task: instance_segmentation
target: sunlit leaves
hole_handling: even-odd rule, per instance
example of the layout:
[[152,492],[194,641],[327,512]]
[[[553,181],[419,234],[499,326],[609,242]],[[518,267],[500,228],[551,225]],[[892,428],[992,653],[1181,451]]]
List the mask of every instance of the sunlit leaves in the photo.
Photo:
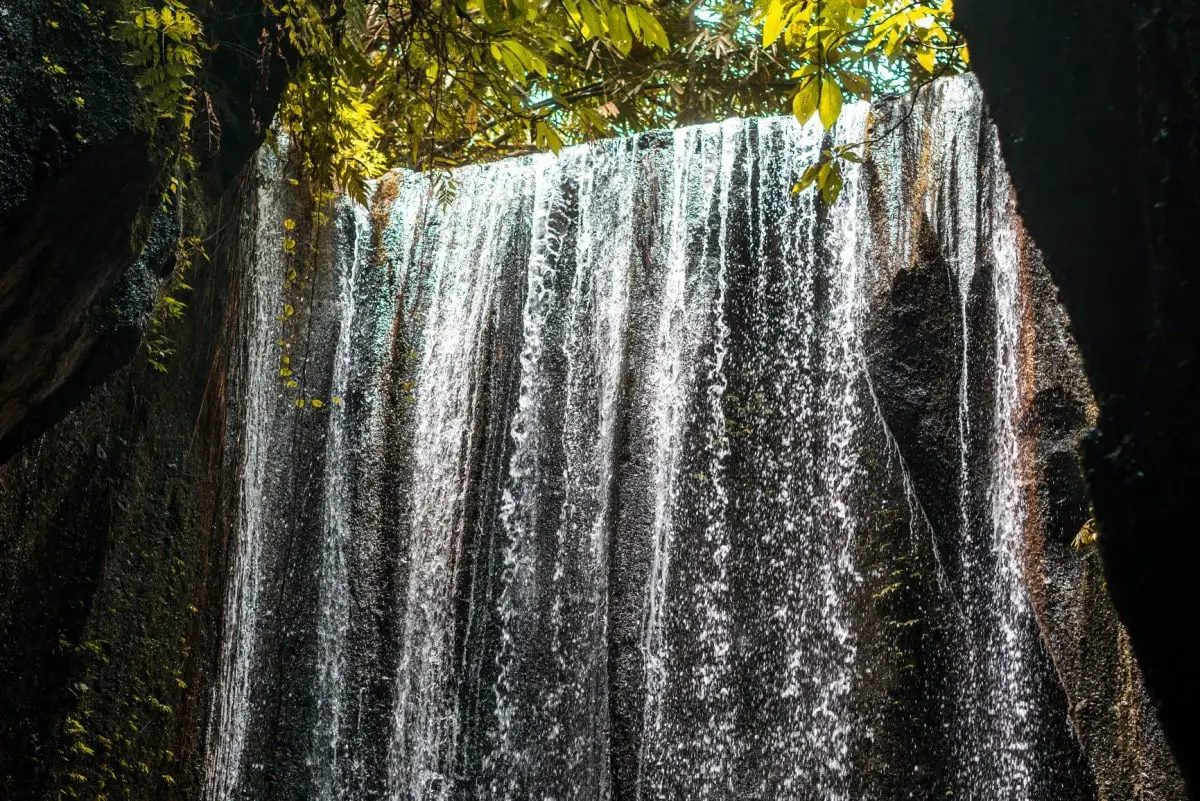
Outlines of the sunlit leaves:
[[560,150],[563,145],[562,139],[558,134],[550,125],[543,121],[536,122],[535,137],[535,145],[540,148],[549,150],[556,153]]
[[1090,517],[1077,532],[1072,541],[1072,545],[1076,550],[1085,548],[1096,543],[1099,537],[1099,531],[1094,517]]
[[843,101],[842,90],[832,75],[827,71],[820,74],[820,93],[818,103],[818,112],[822,123],[827,129],[833,126],[840,114]]
[[622,5],[609,5],[607,16],[609,37],[611,41],[621,55],[628,55],[633,45],[633,39],[627,20],[627,16]]
[[793,98],[792,108],[796,119],[802,123],[807,122],[817,110],[820,102],[821,82],[820,74],[814,71],[803,77],[799,88]]
[[665,53],[670,50],[670,43],[667,33],[655,15],[644,8],[634,5],[627,5],[625,10],[634,34],[646,44],[656,48]]
[[[595,38],[603,35],[606,28],[598,10],[591,0],[579,0],[578,6],[573,2],[566,6],[573,16],[577,16],[583,21],[582,32],[585,38]],[[577,7],[579,13],[574,13]]]
[[840,83],[845,92],[864,100],[870,100],[873,93],[871,84],[869,79],[859,74],[841,69],[837,69],[835,72]]
[[818,161],[808,166],[791,190],[795,195],[815,185],[821,201],[830,206],[837,201],[844,187],[843,162],[861,163],[861,157],[854,151],[860,146],[856,143],[848,143],[822,149]]
[[827,205],[832,205],[840,195],[843,185],[843,178],[840,163],[836,161],[830,161],[821,165],[819,169],[818,182],[822,199]]
[[532,71],[546,78],[548,71],[548,67],[546,61],[533,53],[516,39],[508,39],[490,45],[490,52],[496,60],[505,66],[514,81],[524,83],[528,74]]
[[[637,130],[743,114],[773,113],[790,99],[794,115],[803,122],[816,116],[827,129],[836,124],[846,103],[903,90],[937,75],[966,69],[966,49],[949,24],[951,6],[944,0],[732,0],[722,3],[683,4],[659,0],[429,0],[420,4],[397,4],[374,0],[267,0],[280,16],[283,35],[303,56],[280,118],[310,170],[361,199],[366,181],[388,165],[439,168],[535,149],[557,150],[572,142]],[[330,24],[331,9],[343,9],[355,23]]]
[[844,184],[840,162],[826,155],[822,160],[807,167],[800,180],[793,188],[793,193],[799,193],[815,185],[823,202],[831,206],[839,197]]
[[181,0],[165,0],[161,7],[146,6],[132,12],[130,16],[115,23],[114,36],[129,47],[127,58],[129,63],[140,70],[136,80],[154,114],[159,120],[178,121],[185,130],[190,127],[195,105],[194,77],[201,63],[202,25]]
[[[968,70],[969,57],[965,43],[950,24],[953,12],[953,0],[756,0],[756,21],[761,27],[761,41],[777,68],[787,68],[793,81],[792,110],[798,122],[805,123],[816,115],[827,130],[837,123],[846,100],[869,100],[876,95],[901,93],[922,86],[935,78]],[[855,150],[862,143],[849,143],[824,151],[819,161],[806,169],[793,188],[798,192],[815,186],[824,203],[835,203],[843,187],[842,163],[860,160]]]
[[763,23],[763,29],[762,42],[764,47],[771,47],[784,31],[784,9],[782,0],[770,0]]
[[802,122],[817,114],[826,128],[836,123],[847,96],[865,100],[880,92],[884,94],[908,90],[937,76],[967,70],[967,51],[958,34],[949,26],[953,5],[945,0],[758,0],[757,20],[762,27],[762,45],[772,51],[774,60],[789,68],[796,82],[792,106],[795,116]]

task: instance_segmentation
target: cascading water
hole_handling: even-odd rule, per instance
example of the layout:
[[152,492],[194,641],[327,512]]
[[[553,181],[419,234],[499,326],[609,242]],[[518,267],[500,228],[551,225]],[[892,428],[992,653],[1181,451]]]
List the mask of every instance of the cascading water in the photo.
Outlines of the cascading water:
[[[725,122],[457,171],[452,199],[431,178],[399,174],[376,187],[372,209],[343,208],[326,281],[330,300],[312,316],[331,333],[332,354],[291,352],[307,381],[294,392],[338,397],[293,424],[319,433],[320,505],[285,504],[262,476],[272,428],[291,409],[289,388],[273,384],[274,308],[282,302],[269,257],[256,267],[245,384],[243,516],[226,605],[226,644],[209,737],[207,797],[511,801],[897,799],[928,793],[991,801],[1089,799],[1067,770],[1047,767],[1067,730],[1052,714],[1021,570],[1024,517],[1020,436],[1022,307],[1018,222],[975,85],[965,79],[940,85],[898,129],[875,143],[865,166],[847,165],[843,196],[829,209],[791,186],[826,144],[822,130],[786,119]],[[956,524],[933,539],[877,401],[867,337],[881,289],[921,258],[917,218],[929,224],[958,289],[959,345]],[[295,653],[266,676],[258,652],[272,625],[286,627]],[[316,598],[284,622],[263,594],[288,575],[281,597]],[[848,143],[867,137],[867,108],[846,109],[835,140]],[[306,537],[316,544],[311,579],[292,565]],[[900,617],[890,599],[906,592],[920,612]],[[277,217],[267,189],[258,216]],[[274,221],[259,226],[266,250]]]
[[[317,724],[314,728],[313,757],[321,772],[316,780],[320,799],[338,799],[344,796],[344,768],[341,763],[346,730],[351,724],[349,701],[353,696],[346,672],[351,603],[349,581],[349,553],[354,546],[353,531],[350,520],[353,476],[351,467],[349,434],[342,414],[330,417],[326,444],[323,513],[324,520],[319,579],[319,618],[317,630]],[[356,308],[355,290],[370,231],[366,209],[355,208],[348,226],[338,232],[348,234],[349,243],[338,241],[336,265],[339,283],[338,306],[342,312],[338,325],[331,384],[331,402],[339,406],[348,390],[353,360],[352,334]]]
[[[208,736],[208,761],[205,779],[205,797],[217,799],[231,798],[246,767],[244,763],[259,622],[266,541],[268,502],[264,496],[275,407],[274,373],[277,357],[273,350],[272,321],[278,313],[282,265],[275,248],[256,249],[255,268],[250,277],[250,301],[244,322],[249,342],[240,371],[246,383],[243,417],[237,436],[243,453],[238,512],[238,538],[230,547],[224,610],[227,619],[219,659],[217,685],[220,689],[214,696]],[[281,224],[279,189],[262,191],[255,216],[246,223],[255,242],[266,241]],[[267,159],[263,171],[268,180],[282,181],[276,164]]]
[[521,202],[530,182],[528,172],[512,164],[489,171],[478,170],[435,225],[432,242],[417,245],[431,255],[431,265],[419,260],[413,263],[414,270],[426,272],[428,297],[419,346],[421,350],[414,404],[410,486],[402,524],[403,576],[397,611],[401,618],[392,746],[388,761],[389,796],[399,799],[433,799],[449,797],[454,786],[451,772],[457,739],[454,693],[454,616],[463,534],[468,516],[469,470],[483,383],[479,379],[488,354],[484,332],[505,242],[521,213]]

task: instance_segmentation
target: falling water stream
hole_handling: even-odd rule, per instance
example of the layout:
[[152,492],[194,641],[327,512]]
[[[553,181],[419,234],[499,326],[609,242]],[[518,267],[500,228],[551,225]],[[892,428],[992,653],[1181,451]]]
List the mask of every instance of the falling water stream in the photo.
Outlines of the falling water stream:
[[[917,791],[979,801],[1073,801],[1038,744],[1041,659],[1020,566],[1025,516],[1017,419],[1021,402],[1020,228],[975,85],[964,78],[928,91],[905,129],[873,145],[865,165],[847,164],[843,195],[830,209],[791,186],[827,143],[820,128],[786,119],[740,120],[597,144],[456,171],[451,191],[429,176],[394,175],[375,188],[371,209],[341,204],[323,283],[328,299],[313,318],[329,352],[288,350],[309,384],[292,391],[278,381],[280,181],[271,177],[259,203],[243,365],[241,518],[227,592],[224,643],[208,738],[206,796],[211,801],[270,798],[525,801],[814,799],[828,801],[917,797]],[[873,393],[866,333],[880,288],[917,258],[916,218],[933,226],[959,301],[958,474],[956,553],[934,546]],[[901,545],[927,557],[925,620],[889,618],[882,600],[895,584],[877,556],[898,508]],[[927,625],[944,635],[939,694],[905,676],[915,657],[901,627]],[[316,509],[272,493],[303,465],[319,477]],[[868,137],[868,108],[848,108],[833,137],[844,144]],[[271,443],[291,425],[320,444],[302,457]],[[321,396],[323,407],[296,409],[291,397]],[[975,392],[977,365],[987,365],[989,392]],[[970,303],[994,310],[975,324]]]

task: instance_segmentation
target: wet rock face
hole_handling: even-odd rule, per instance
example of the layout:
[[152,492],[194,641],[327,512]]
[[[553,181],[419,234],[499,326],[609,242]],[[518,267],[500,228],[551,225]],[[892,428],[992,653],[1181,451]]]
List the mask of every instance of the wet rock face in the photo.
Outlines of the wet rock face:
[[[1075,541],[1091,514],[1081,465],[1080,444],[1094,422],[1095,404],[1058,292],[1037,248],[1023,235],[1011,245],[1020,266],[1020,330],[1011,345],[1020,350],[1018,422],[1019,461],[1027,510],[1021,570],[1046,652],[1046,665],[1065,692],[1061,714],[1068,714],[1102,799],[1184,798],[1181,776],[1166,746],[1113,606],[1106,598],[1096,547]],[[986,451],[990,412],[996,387],[989,377],[996,369],[995,244],[988,244],[986,225],[975,231],[961,209],[989,202],[987,185],[957,180],[932,203],[923,200],[938,158],[920,138],[907,135],[898,147],[912,154],[898,177],[878,167],[873,174],[872,201],[881,209],[907,204],[916,225],[911,258],[893,258],[875,284],[877,311],[865,341],[876,399],[889,431],[909,467],[913,491],[920,502],[941,555],[939,567],[961,604],[973,602],[964,585],[971,571],[960,559],[973,548],[962,533],[964,521],[986,517],[994,499],[973,480],[962,484],[961,455]],[[996,147],[985,126],[973,142],[971,129],[964,129],[955,146],[985,154]],[[895,109],[883,108],[876,123],[885,127]],[[965,262],[977,263],[974,272],[961,269]],[[964,393],[971,411],[961,413]]]
[[0,68],[0,460],[6,459],[86,395],[86,391],[132,355],[140,334],[138,324],[113,337],[101,322],[115,300],[112,287],[136,255],[129,231],[144,202],[153,178],[146,137],[137,132],[133,119],[137,94],[130,72],[121,62],[121,49],[109,36],[110,15],[102,2],[86,12],[81,5],[20,0],[6,4],[0,16],[0,46],[5,53]]
[[42,187],[89,147],[103,144],[131,131],[136,95],[131,76],[121,61],[121,50],[110,41],[111,6],[101,0],[86,11],[74,3],[44,3],[31,0],[11,0],[0,12],[0,43],[5,57],[0,62],[0,220],[30,200]]
[[[161,277],[171,270],[170,230],[163,230],[155,214],[163,158],[137,120],[140,99],[121,44],[113,40],[110,29],[122,4],[103,0],[90,4],[13,0],[0,9],[0,255],[0,464],[45,431],[134,355]],[[205,9],[211,38],[222,43],[206,60],[204,82],[221,131],[220,146],[204,154],[191,202],[214,207],[258,147],[287,77],[282,58],[268,58],[261,70],[243,55],[254,50],[265,21],[261,4],[250,0],[224,0]]]
[[1200,715],[1200,692],[1194,679],[1195,621],[1198,611],[1192,544],[1195,487],[1200,484],[1200,405],[1200,318],[1194,313],[1200,303],[1194,228],[1200,216],[1200,114],[1196,91],[1200,78],[1194,55],[1200,47],[1200,7],[1194,0],[1093,3],[1085,6],[1023,2],[999,4],[981,0],[964,0],[957,5],[958,19],[972,43],[973,62],[995,118],[1024,216],[1060,291],[1101,409],[1083,461],[1099,525],[1107,585],[1124,622],[1171,741],[1195,793],[1200,774],[1200,743],[1195,724]]
[[[1068,712],[1077,736],[1090,758],[1101,799],[1184,798],[1183,780],[1164,738],[1151,700],[1141,685],[1141,676],[1126,633],[1107,594],[1097,546],[1075,538],[1092,516],[1081,464],[1080,443],[1095,422],[1095,401],[1083,373],[1081,358],[1067,332],[1067,320],[1056,289],[1036,250],[1028,249],[1025,286],[1031,300],[1026,319],[1025,349],[1032,368],[1027,384],[1028,399],[1020,424],[1034,482],[1028,492],[1031,515],[1026,544],[1026,568],[1041,630],[1068,701]],[[1063,332],[1052,336],[1034,332]]]
[[236,337],[237,255],[217,245],[212,268],[197,285],[186,317],[172,333],[180,351],[191,357],[172,362],[166,376],[141,365],[120,370],[103,389],[0,469],[0,630],[6,644],[0,658],[0,797],[23,800],[50,799],[79,785],[146,798],[195,798],[196,790],[190,765],[202,727],[204,666],[212,657],[215,607],[232,510],[226,476],[237,467],[225,457],[241,403],[238,388],[225,380],[233,355],[217,346],[224,337]]
[[918,244],[912,263],[897,270],[886,289],[886,300],[868,332],[866,344],[876,400],[898,447],[910,467],[913,485],[942,548],[953,547],[948,533],[955,529],[958,519],[959,449],[957,403],[961,373],[963,320],[960,311],[958,275],[944,260],[930,226],[922,219],[916,235]]

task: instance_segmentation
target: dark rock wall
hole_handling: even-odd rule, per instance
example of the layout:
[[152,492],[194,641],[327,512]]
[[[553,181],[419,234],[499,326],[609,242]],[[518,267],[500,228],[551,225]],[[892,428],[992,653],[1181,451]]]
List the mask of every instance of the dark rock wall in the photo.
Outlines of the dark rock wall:
[[[1018,242],[1022,295],[1020,444],[1027,510],[1024,575],[1050,665],[1065,692],[1064,708],[1090,766],[1100,799],[1184,798],[1182,779],[1166,744],[1123,629],[1107,594],[1096,545],[1077,542],[1077,535],[1091,516],[1079,445],[1095,421],[1096,407],[1064,306],[1038,249],[1026,236]],[[959,516],[981,513],[960,507],[964,496],[958,485],[958,380],[966,357],[973,408],[986,408],[992,357],[983,345],[994,322],[986,269],[976,273],[960,308],[960,275],[953,263],[962,252],[945,241],[960,243],[979,234],[954,206],[955,197],[921,203],[937,180],[930,121],[902,129],[900,148],[907,152],[899,202],[893,194],[897,185],[877,166],[871,196],[878,209],[871,218],[880,221],[898,201],[910,214],[915,247],[908,267],[891,256],[892,269],[877,288],[878,311],[866,337],[870,364],[881,412],[909,468],[913,492],[921,503],[934,541],[953,575],[953,555],[970,547],[956,538]],[[979,153],[982,162],[997,145],[990,128],[950,123],[957,128],[955,149]],[[888,130],[896,116],[909,113],[906,103],[879,108],[875,122],[877,129]],[[917,104],[915,115],[929,114],[936,103],[929,98]],[[963,355],[963,324],[971,345]],[[971,428],[978,433],[986,421],[974,420]],[[986,260],[984,243],[979,242],[979,258]]]
[[[1073,341],[1067,336],[1068,322],[1040,254],[1028,241],[1023,245],[1024,285],[1030,301],[1026,316],[1023,345],[1032,370],[1025,378],[1027,396],[1022,421],[1029,478],[1028,505],[1033,512],[1027,534],[1027,568],[1029,586],[1055,669],[1066,690],[1074,730],[1094,766],[1101,799],[1183,798],[1182,779],[1165,740],[1125,632],[1109,599],[1096,544],[1076,538],[1092,517],[1080,462],[1080,442],[1095,422],[1096,406]],[[1060,332],[1055,336],[1038,335],[1047,331]]]
[[[124,10],[117,0],[100,0],[90,4],[53,0],[11,0],[0,9],[0,462],[4,461],[88,397],[89,392],[134,356],[161,280],[173,267],[173,249],[160,247],[164,232],[152,222],[166,176],[167,149],[147,133],[132,70],[124,64],[125,46],[111,38],[112,26]],[[283,54],[269,49],[257,60],[267,19],[257,0],[222,0],[197,9],[215,49],[207,55],[201,87],[213,116],[206,130],[221,133],[198,146],[199,173],[188,197],[207,219],[261,142],[287,77]]]
[[1200,300],[1195,234],[1200,214],[1200,6],[1194,0],[1079,3],[960,1],[957,20],[970,40],[975,68],[998,127],[1022,213],[1059,290],[1099,403],[1097,424],[1088,438],[1083,461],[1099,527],[1107,586],[1124,623],[1167,733],[1195,794],[1200,768],[1200,696],[1194,665],[1198,608],[1191,551],[1195,490],[1200,484],[1200,407],[1200,323],[1196,313]]
[[87,389],[129,358],[140,339],[140,325],[105,328],[114,284],[138,253],[130,231],[155,178],[147,136],[139,132],[135,121],[137,93],[130,70],[122,63],[122,49],[109,36],[116,4],[47,3],[21,0],[5,4],[0,20],[0,228],[0,460],[4,460],[87,394]]
[[[220,594],[225,525],[230,518],[226,435],[236,441],[234,372],[242,265],[233,232],[238,226],[237,176],[260,144],[286,78],[285,62],[275,50],[255,59],[266,20],[257,0],[208,3],[197,10],[216,49],[206,55],[202,82],[220,139],[205,138],[196,185],[189,192],[192,217],[212,224],[204,236],[215,261],[194,282],[185,322],[169,333],[182,357],[166,377],[153,374],[135,357],[163,278],[172,269],[179,219],[157,208],[165,154],[141,125],[138,90],[111,28],[124,9],[120,2],[6,1],[0,8],[0,463],[7,462],[0,514],[0,631],[10,644],[0,658],[0,797],[18,799],[129,792],[134,797],[194,794],[191,767],[203,721],[198,668],[209,660]],[[74,409],[51,437],[37,438]]]
[[225,546],[233,513],[231,476],[240,468],[229,456],[242,412],[236,375],[240,332],[241,262],[236,239],[214,242],[214,264],[198,276],[186,319],[173,334],[182,355],[164,376],[141,364],[124,368],[86,403],[0,469],[0,635],[7,644],[0,657],[0,797],[11,800],[94,796],[152,798],[197,797],[194,768],[208,703],[206,688],[220,623]]

